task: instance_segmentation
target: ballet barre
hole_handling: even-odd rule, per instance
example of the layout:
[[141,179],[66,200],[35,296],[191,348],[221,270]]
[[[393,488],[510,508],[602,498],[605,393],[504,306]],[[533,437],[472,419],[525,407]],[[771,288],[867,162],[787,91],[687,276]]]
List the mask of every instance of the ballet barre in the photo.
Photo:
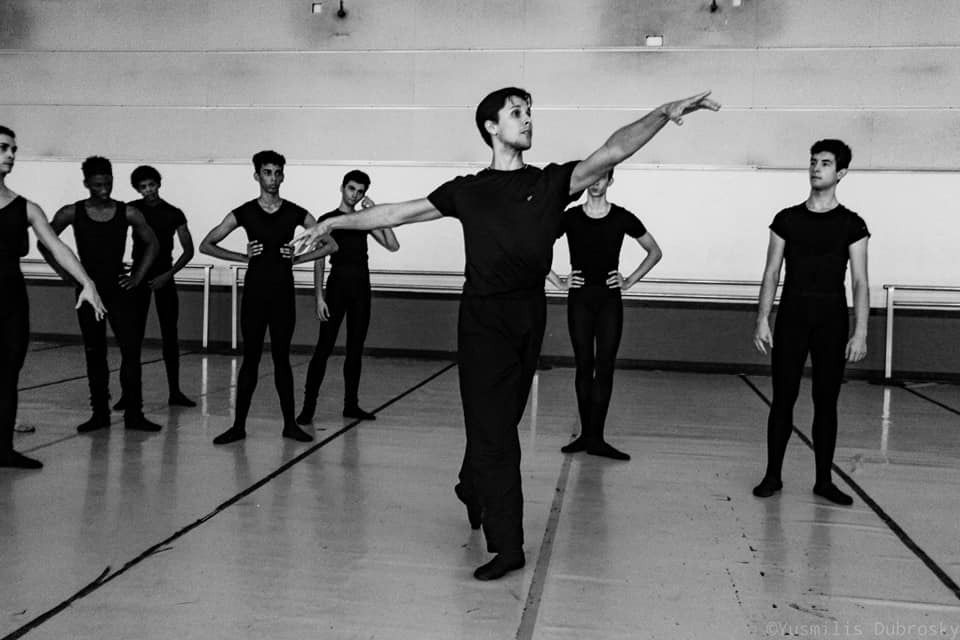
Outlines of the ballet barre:
[[[191,263],[184,266],[175,276],[175,282],[182,284],[201,284],[203,292],[202,313],[202,348],[207,349],[209,341],[211,280],[214,265],[210,264]],[[21,268],[26,279],[35,280],[45,280],[62,281],[61,277],[43,259],[21,259]]]
[[[892,381],[893,365],[894,320],[895,308],[924,309],[930,310],[951,309],[960,309],[960,287],[889,284],[883,284],[886,298],[885,310],[885,348],[884,381]],[[897,300],[896,293],[912,293],[935,294],[931,297]]]

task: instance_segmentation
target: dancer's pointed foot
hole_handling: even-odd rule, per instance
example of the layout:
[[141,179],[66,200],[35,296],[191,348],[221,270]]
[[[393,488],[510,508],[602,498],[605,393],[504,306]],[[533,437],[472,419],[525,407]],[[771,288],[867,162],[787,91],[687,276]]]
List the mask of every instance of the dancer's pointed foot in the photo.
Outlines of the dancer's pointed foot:
[[586,451],[589,445],[589,440],[582,434],[574,440],[561,448],[561,452],[566,454]]
[[484,581],[496,580],[504,576],[509,572],[523,568],[525,565],[525,558],[522,551],[517,553],[507,554],[505,553],[496,555],[492,560],[476,569],[474,573],[474,577],[479,580]]
[[245,439],[246,435],[244,428],[234,426],[214,438],[213,444],[218,445],[228,444]]
[[0,453],[0,468],[33,469],[39,469],[43,467],[43,463],[39,461],[23,455],[11,449],[6,452]]
[[461,484],[457,484],[454,488],[455,493],[457,497],[466,507],[468,519],[471,529],[476,530],[480,529],[482,524],[482,511],[479,503],[476,499],[467,495]]
[[284,426],[282,433],[282,437],[301,442],[310,442],[314,440],[313,436],[304,431],[294,424]]
[[197,403],[186,396],[182,391],[177,390],[170,393],[168,400],[168,405],[173,406],[192,407],[196,407]]
[[592,444],[587,447],[587,453],[590,455],[598,456],[621,461],[627,461],[631,459],[630,455],[617,449],[602,440]]
[[354,405],[349,407],[345,406],[342,413],[343,417],[353,418],[363,420],[371,421],[376,420],[375,414],[362,409],[358,406]]
[[824,482],[822,483],[816,483],[813,489],[813,493],[836,504],[843,506],[849,506],[853,504],[852,497],[843,492],[831,482]]
[[774,480],[772,479],[764,478],[752,491],[753,495],[757,497],[764,498],[770,497],[781,490],[783,486],[782,481],[778,479]]

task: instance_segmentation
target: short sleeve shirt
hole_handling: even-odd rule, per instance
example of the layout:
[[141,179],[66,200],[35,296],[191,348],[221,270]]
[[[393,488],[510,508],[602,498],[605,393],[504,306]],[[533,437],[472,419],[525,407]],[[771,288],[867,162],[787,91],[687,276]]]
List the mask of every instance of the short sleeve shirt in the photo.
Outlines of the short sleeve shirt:
[[249,241],[257,241],[263,243],[263,251],[249,260],[246,279],[250,282],[292,282],[292,260],[282,257],[279,249],[291,241],[298,226],[302,226],[308,213],[305,209],[284,199],[279,209],[272,213],[265,212],[255,198],[232,211],[240,227],[246,231]]
[[[159,245],[159,251],[155,260],[147,272],[147,278],[152,277],[171,269],[173,264],[172,254],[174,243],[173,239],[177,229],[187,223],[184,213],[178,208],[161,199],[156,205],[150,205],[142,199],[129,203],[141,212],[157,238]],[[145,245],[135,233],[133,239],[133,251],[132,255],[134,263],[138,263],[145,251]]]
[[550,164],[542,169],[528,165],[519,170],[505,171],[486,169],[476,174],[456,178],[440,186],[428,196],[429,201],[442,215],[457,218],[463,227],[465,253],[465,282],[463,294],[467,296],[500,296],[543,291],[544,279],[551,268],[553,244],[559,232],[564,210],[569,203],[579,198],[579,193],[570,195],[570,180],[577,161],[563,164]]
[[769,229],[785,240],[784,256],[786,267],[784,296],[805,295],[820,295],[845,296],[845,277],[850,245],[870,235],[865,222],[858,214],[840,205],[829,211],[819,212],[810,211],[804,202],[777,213]]
[[619,258],[624,237],[640,238],[648,232],[645,226],[632,212],[612,203],[606,215],[600,218],[592,218],[586,214],[582,205],[568,209],[564,215],[559,236],[566,234],[570,251],[571,267],[582,274],[586,285],[596,284],[603,285],[611,272],[619,269]]

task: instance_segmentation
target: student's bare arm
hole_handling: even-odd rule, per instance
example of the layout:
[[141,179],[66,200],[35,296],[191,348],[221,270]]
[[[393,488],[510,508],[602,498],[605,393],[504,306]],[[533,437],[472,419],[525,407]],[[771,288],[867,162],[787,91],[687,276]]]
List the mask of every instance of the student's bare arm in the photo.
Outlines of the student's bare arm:
[[683,123],[683,115],[704,109],[715,111],[719,110],[720,104],[709,98],[710,90],[691,97],[666,103],[654,109],[638,120],[615,131],[602,146],[584,160],[578,163],[571,178],[570,195],[579,192],[595,182],[618,164],[630,157],[651,140],[668,122],[672,121],[679,125]]
[[427,198],[397,203],[390,203],[377,205],[356,214],[328,218],[294,239],[295,248],[299,251],[314,245],[317,239],[335,229],[370,230],[391,227],[437,219],[442,215]]
[[[388,228],[375,229],[370,231],[370,235],[382,246],[391,252],[396,252],[400,246],[395,234],[392,229]],[[367,209],[377,205],[370,197],[365,197],[361,203],[362,209]]]
[[[618,280],[617,285],[624,290],[627,290],[633,286],[649,272],[662,258],[662,251],[652,234],[648,232],[636,240],[646,252],[646,256],[640,264],[630,275],[625,278],[620,277],[619,272],[615,272],[611,277],[618,276]],[[609,279],[607,284],[612,286]]]
[[865,237],[849,246],[849,253],[854,303],[855,326],[854,331],[846,346],[846,357],[851,362],[856,362],[863,359],[867,353],[867,336],[869,313],[869,288],[867,264],[867,248],[868,238]]
[[[73,284],[78,284],[80,281],[75,278],[56,257],[42,240],[38,233],[38,243],[37,248],[48,264],[67,282]],[[62,207],[57,211],[49,225],[50,230],[54,236],[59,236],[60,233],[74,222],[75,216],[75,207],[72,203]]]
[[[293,254],[293,245],[287,245],[293,257],[293,264],[299,264],[305,262],[318,260],[322,259],[338,250],[339,246],[331,236],[327,235],[318,239],[318,245],[312,250],[304,254],[296,255]],[[305,229],[310,229],[317,225],[316,219],[311,215],[307,214],[303,225]]]
[[120,284],[122,288],[129,290],[136,288],[143,281],[147,271],[155,260],[159,252],[159,243],[152,229],[141,212],[135,207],[128,205],[126,209],[126,218],[131,227],[133,232],[144,245],[144,251],[139,261],[132,265],[130,274],[123,274],[120,278]]
[[771,229],[766,260],[758,303],[758,311],[754,336],[754,345],[761,353],[766,354],[766,346],[773,347],[772,335],[769,324],[769,319],[780,278],[786,241]]
[[219,246],[219,243],[223,240],[238,227],[237,219],[231,211],[224,218],[217,226],[210,230],[202,240],[200,244],[199,251],[203,254],[219,258],[223,260],[242,263],[246,263],[250,260],[247,254],[229,250]]

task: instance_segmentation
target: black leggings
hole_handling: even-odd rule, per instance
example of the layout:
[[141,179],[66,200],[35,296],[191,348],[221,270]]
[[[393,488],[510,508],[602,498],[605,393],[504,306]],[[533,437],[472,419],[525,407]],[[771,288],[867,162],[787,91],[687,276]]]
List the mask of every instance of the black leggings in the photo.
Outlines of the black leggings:
[[489,548],[501,553],[520,553],[523,543],[523,502],[520,467],[521,455],[518,426],[526,406],[542,343],[546,315],[545,296],[542,291],[518,298],[508,299],[462,297],[458,325],[458,357],[460,389],[466,430],[466,452],[459,476],[462,491],[469,501],[477,500],[483,511],[483,527]]
[[153,291],[145,285],[137,293],[137,311],[140,322],[140,333],[144,335],[151,302],[151,292],[155,300],[162,341],[162,355],[165,366],[169,391],[172,394],[179,391],[179,355],[178,332],[178,297],[175,283],[172,278],[166,285]]
[[266,333],[269,327],[275,383],[280,403],[284,426],[292,425],[294,421],[294,401],[293,376],[290,361],[290,347],[296,320],[293,282],[252,282],[248,280],[244,288],[240,313],[240,326],[243,342],[243,356],[237,380],[237,386],[234,427],[244,428],[258,377],[258,371]]
[[845,346],[848,339],[849,320],[845,297],[802,297],[798,296],[781,302],[776,318],[772,356],[773,399],[768,421],[768,464],[766,478],[779,481],[786,448],[793,428],[793,410],[797,399],[805,361],[809,352],[812,368],[812,394],[814,409],[812,432],[815,454],[817,483],[830,481],[837,433],[837,405],[845,364]]
[[358,394],[362,365],[362,354],[371,316],[371,293],[368,273],[363,271],[344,276],[338,271],[332,271],[326,287],[326,301],[330,315],[328,320],[321,322],[316,346],[307,371],[304,403],[313,407],[325,376],[327,361],[333,350],[341,324],[346,315],[346,355],[343,367],[344,383],[344,407],[355,407],[358,403]]
[[568,326],[574,353],[576,368],[575,385],[582,435],[590,439],[602,440],[606,418],[612,393],[614,369],[623,326],[623,306],[620,290],[598,285],[591,285],[570,290],[567,305]]
[[18,381],[28,348],[29,336],[29,309],[25,290],[9,293],[3,290],[4,308],[0,313],[0,455],[13,450],[13,437],[16,420],[18,397]]
[[98,321],[90,304],[84,304],[76,311],[84,343],[86,368],[90,393],[90,403],[93,414],[100,417],[109,415],[109,369],[107,357],[106,323],[110,324],[121,352],[120,383],[125,404],[124,414],[126,419],[142,416],[141,359],[142,334],[135,306],[135,293],[115,287],[97,287],[107,312],[106,321]]

